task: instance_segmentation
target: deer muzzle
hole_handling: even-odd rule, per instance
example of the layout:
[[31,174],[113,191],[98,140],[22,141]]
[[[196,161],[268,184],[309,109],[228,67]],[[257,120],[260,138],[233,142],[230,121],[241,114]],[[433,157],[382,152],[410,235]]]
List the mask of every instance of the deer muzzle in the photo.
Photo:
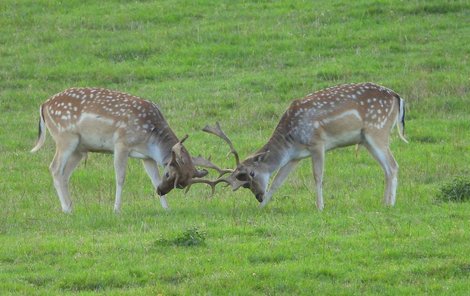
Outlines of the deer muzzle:
[[170,192],[172,188],[161,188],[160,186],[158,187],[157,188],[157,193],[160,197],[161,196],[165,195]]

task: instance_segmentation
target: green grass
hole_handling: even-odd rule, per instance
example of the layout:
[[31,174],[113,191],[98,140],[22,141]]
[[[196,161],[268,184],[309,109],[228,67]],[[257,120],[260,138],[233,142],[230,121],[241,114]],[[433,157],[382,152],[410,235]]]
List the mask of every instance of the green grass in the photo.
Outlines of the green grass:
[[[468,45],[470,4],[464,1],[200,1],[2,1],[0,12],[0,295],[98,294],[121,295],[223,294],[414,295],[468,295],[470,275],[470,203],[438,202],[439,188],[457,177],[470,175],[470,49]],[[219,140],[199,131],[205,124],[220,121],[243,157],[264,144],[291,100],[330,85],[370,80],[394,89],[405,98],[407,105],[407,136],[411,143],[406,145],[393,135],[392,150],[400,166],[397,206],[389,209],[382,205],[383,174],[377,163],[362,149],[356,159],[353,147],[327,153],[324,191],[326,208],[321,214],[316,210],[310,162],[304,160],[266,209],[260,210],[250,192],[219,189],[211,199],[209,188],[195,185],[187,195],[175,190],[168,198],[172,211],[163,212],[139,161],[130,161],[123,197],[123,214],[113,215],[114,177],[111,156],[94,154],[74,172],[71,182],[74,213],[63,215],[47,168],[55,150],[50,135],[44,148],[36,154],[29,154],[36,138],[39,105],[53,94],[73,86],[99,86],[128,92],[157,102],[177,135],[191,134],[185,144],[192,154],[212,155],[214,161],[229,168],[234,160],[225,158],[228,148]]]

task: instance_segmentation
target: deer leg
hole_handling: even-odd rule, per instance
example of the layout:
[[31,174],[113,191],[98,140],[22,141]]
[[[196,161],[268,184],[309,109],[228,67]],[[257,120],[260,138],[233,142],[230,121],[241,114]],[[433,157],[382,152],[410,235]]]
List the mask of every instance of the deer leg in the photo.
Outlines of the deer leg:
[[125,179],[127,164],[129,151],[126,149],[124,149],[116,145],[114,152],[114,163],[115,171],[116,185],[115,202],[114,209],[115,213],[119,213],[121,208],[121,199],[122,189]]
[[65,213],[70,213],[72,210],[71,200],[65,185],[64,179],[60,171],[61,161],[62,157],[62,153],[57,149],[54,157],[49,168],[53,179],[53,183],[59,198],[61,205],[62,211]]
[[285,165],[281,168],[280,168],[275,177],[270,187],[268,192],[260,205],[261,208],[266,206],[267,204],[271,199],[273,195],[277,190],[284,182],[291,171],[298,165],[299,161],[300,160],[292,160]]
[[366,147],[368,150],[379,163],[384,171],[386,184],[385,186],[384,199],[384,203],[387,205],[392,206],[395,204],[397,183],[397,178],[398,166],[389,149],[387,145],[379,145],[372,140],[373,139],[366,138],[367,140]]
[[316,193],[317,195],[316,206],[319,211],[322,211],[324,207],[324,203],[323,199],[322,188],[323,179],[324,165],[325,151],[323,147],[321,147],[311,150],[312,162],[313,173],[316,185]]
[[53,160],[51,163],[50,168],[51,174],[53,178],[53,183],[60,200],[63,213],[70,213],[72,210],[72,204],[69,193],[68,188],[68,180],[70,176],[71,172],[76,165],[75,162],[78,164],[76,160],[74,155],[76,152],[75,150],[77,146],[79,141],[78,137],[73,136],[71,137],[64,137],[61,141],[56,143],[56,152]]
[[398,184],[398,179],[397,177],[398,173],[398,169],[399,167],[391,152],[389,148],[387,148],[389,163],[390,161],[392,172],[392,179],[391,190],[389,200],[389,204],[390,206],[394,206],[396,202],[396,192]]
[[[160,182],[160,180],[158,168],[157,163],[152,159],[144,159],[143,162],[144,167],[147,173],[151,180],[155,190],[156,190]],[[165,210],[169,209],[165,196],[160,196],[160,201],[162,206]]]
[[73,172],[79,163],[86,155],[85,153],[74,151],[70,157],[65,167],[64,172],[64,178],[68,185],[70,177]]
[[72,203],[70,197],[69,191],[68,189],[70,177],[73,172],[79,163],[83,158],[83,157],[87,154],[76,151],[74,151],[69,158],[63,172],[63,178],[62,187],[61,191],[63,192],[64,196],[67,196],[69,201],[70,209],[71,211]]

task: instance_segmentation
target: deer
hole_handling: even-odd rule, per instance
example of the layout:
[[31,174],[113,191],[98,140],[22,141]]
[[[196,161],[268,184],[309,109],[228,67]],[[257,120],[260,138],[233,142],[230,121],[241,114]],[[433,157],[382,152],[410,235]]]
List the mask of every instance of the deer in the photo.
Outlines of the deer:
[[[70,176],[82,159],[86,159],[88,152],[107,153],[112,153],[114,157],[115,178],[116,184],[114,211],[119,214],[121,207],[121,196],[126,173],[128,157],[141,159],[146,172],[159,196],[162,207],[168,210],[168,204],[165,195],[175,188],[184,188],[191,184],[198,183],[206,183],[212,186],[210,181],[201,178],[209,173],[204,169],[197,169],[195,165],[212,168],[220,172],[224,171],[203,157],[193,158],[182,144],[189,137],[186,134],[180,141],[170,127],[155,103],[127,93],[99,88],[69,88],[51,97],[39,107],[40,116],[37,142],[30,152],[35,153],[44,145],[46,138],[46,127],[56,144],[56,151],[49,168],[53,179],[53,183],[59,198],[63,213],[70,213],[72,209],[72,204],[68,188]],[[165,168],[161,178],[159,174],[159,165]]]
[[[294,100],[282,116],[270,139],[262,148],[241,162],[238,154],[230,140],[222,130],[218,122],[213,126],[206,126],[202,131],[221,137],[230,147],[230,151],[235,157],[236,167],[227,178],[220,177],[210,184],[227,183],[235,191],[241,187],[248,188],[260,203],[260,207],[265,207],[293,169],[297,166],[300,160],[311,157],[312,163],[312,170],[316,186],[316,207],[321,212],[324,207],[323,192],[322,187],[326,152],[337,148],[355,145],[364,146],[381,166],[385,175],[384,203],[388,206],[395,206],[396,197],[398,165],[389,147],[391,130],[397,125],[398,135],[404,142],[409,143],[404,135],[405,123],[405,101],[395,92],[382,86],[371,83],[358,83],[334,86],[312,93],[301,99]],[[276,174],[268,190],[269,181],[274,172]]]

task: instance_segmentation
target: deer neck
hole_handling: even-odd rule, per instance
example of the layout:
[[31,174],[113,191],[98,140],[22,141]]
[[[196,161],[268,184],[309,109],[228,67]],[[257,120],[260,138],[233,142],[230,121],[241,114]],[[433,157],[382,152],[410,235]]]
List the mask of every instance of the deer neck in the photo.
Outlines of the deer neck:
[[273,134],[269,140],[257,153],[261,153],[266,151],[270,151],[268,152],[263,160],[264,165],[265,164],[267,171],[271,174],[279,169],[289,162],[292,158],[293,146],[291,142],[289,141],[289,137],[285,136],[282,132],[276,129]]
[[157,162],[165,166],[170,162],[171,158],[171,151],[173,146],[179,142],[177,137],[168,125],[166,127],[158,129],[153,131],[152,136],[152,145],[158,149],[158,154],[157,152],[158,157]]

